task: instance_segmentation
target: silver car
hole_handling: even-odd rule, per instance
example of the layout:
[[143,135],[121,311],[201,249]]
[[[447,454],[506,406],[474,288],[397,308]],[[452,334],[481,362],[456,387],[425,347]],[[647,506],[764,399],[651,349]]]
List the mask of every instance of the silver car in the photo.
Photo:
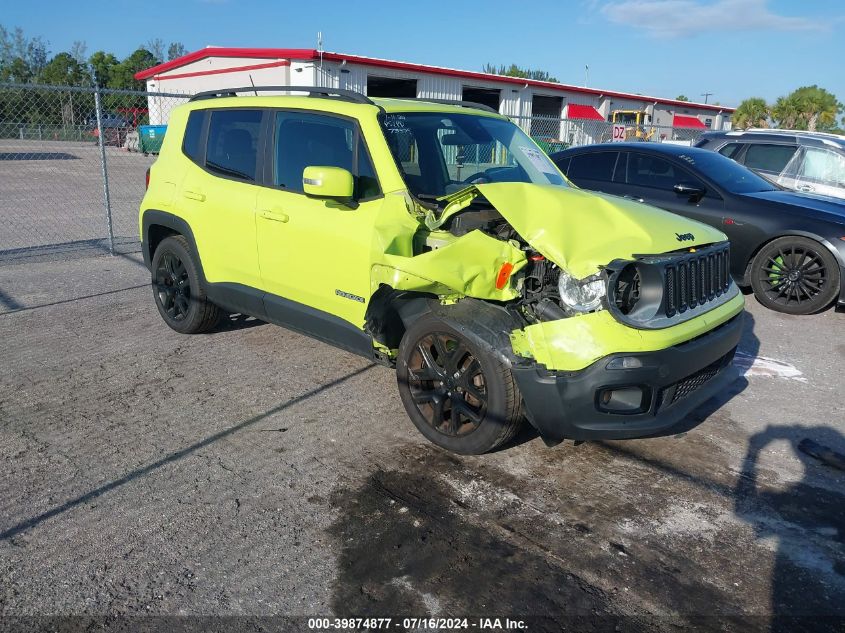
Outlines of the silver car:
[[703,134],[696,146],[718,152],[750,168],[773,182],[790,189],[845,199],[845,136],[825,133],[790,130],[764,129],[751,129],[725,132],[710,132]]

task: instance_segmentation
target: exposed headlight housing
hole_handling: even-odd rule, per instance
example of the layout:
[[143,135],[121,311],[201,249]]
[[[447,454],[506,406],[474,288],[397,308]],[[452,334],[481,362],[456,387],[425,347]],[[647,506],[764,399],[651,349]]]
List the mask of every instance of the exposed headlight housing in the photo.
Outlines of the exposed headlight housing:
[[597,276],[589,277],[583,280],[577,280],[565,271],[561,270],[558,281],[558,288],[561,301],[565,307],[576,312],[583,313],[594,311],[601,307],[602,301],[606,294],[606,284],[603,278]]

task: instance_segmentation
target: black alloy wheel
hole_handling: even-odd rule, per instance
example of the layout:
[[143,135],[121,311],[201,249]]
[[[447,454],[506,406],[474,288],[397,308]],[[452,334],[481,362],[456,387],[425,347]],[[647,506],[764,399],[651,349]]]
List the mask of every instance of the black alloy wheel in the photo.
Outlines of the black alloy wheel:
[[509,365],[492,345],[473,332],[473,324],[454,322],[430,312],[417,318],[407,329],[399,346],[396,368],[399,393],[408,416],[420,432],[431,442],[450,451],[463,454],[481,454],[495,449],[511,440],[518,431],[523,421],[522,399]]
[[481,423],[486,412],[488,398],[485,378],[480,363],[463,342],[445,332],[432,332],[417,342],[408,359],[408,384],[415,404],[419,412],[433,429],[450,437],[464,436],[476,430]]
[[187,270],[181,259],[175,253],[169,252],[160,257],[155,273],[155,286],[159,301],[162,308],[173,321],[182,321],[187,317],[190,306],[191,294],[191,288]]
[[836,261],[822,245],[810,239],[799,237],[786,237],[778,239],[763,247],[754,260],[751,271],[753,288],[758,300],[769,308],[791,314],[808,314],[816,312],[828,306],[839,290],[840,271]]
[[188,334],[206,332],[214,328],[220,320],[221,313],[219,307],[208,300],[200,273],[201,269],[187,240],[182,235],[173,235],[162,240],[155,250],[151,264],[151,281],[154,299],[160,314],[167,325],[177,332]]

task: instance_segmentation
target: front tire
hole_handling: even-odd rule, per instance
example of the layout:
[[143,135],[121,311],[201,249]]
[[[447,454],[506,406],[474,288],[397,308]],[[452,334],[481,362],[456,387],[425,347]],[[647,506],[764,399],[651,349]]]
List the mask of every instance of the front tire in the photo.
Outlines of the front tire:
[[429,314],[421,317],[408,328],[400,344],[397,362],[397,375],[400,397],[411,420],[423,435],[433,443],[452,452],[463,454],[481,454],[495,449],[514,437],[523,421],[521,397],[509,367],[497,357],[490,346],[470,339],[436,316]]
[[797,236],[788,236],[773,240],[762,248],[754,259],[751,268],[751,281],[755,296],[761,304],[776,311],[796,315],[812,314],[829,306],[839,292],[840,272],[837,262],[824,246],[814,240]]
[[207,299],[193,254],[186,239],[180,235],[173,235],[163,240],[156,249],[151,263],[152,275],[152,286],[155,303],[162,318],[169,327],[178,332],[188,334],[207,332],[216,326],[220,319],[220,309]]

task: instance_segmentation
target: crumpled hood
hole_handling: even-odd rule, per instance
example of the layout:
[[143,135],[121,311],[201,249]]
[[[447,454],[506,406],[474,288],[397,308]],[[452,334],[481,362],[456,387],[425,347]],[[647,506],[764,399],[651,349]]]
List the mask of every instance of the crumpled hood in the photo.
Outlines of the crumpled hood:
[[[636,255],[659,254],[684,248],[724,241],[726,237],[722,232],[709,226],[647,205],[622,198],[569,187],[520,183],[493,183],[476,185],[445,198],[449,201],[438,223],[468,205],[477,192],[484,196],[491,204],[533,248],[577,278],[583,278],[599,271],[600,267],[616,259],[628,259]],[[679,240],[678,235],[693,234],[693,239]]]

